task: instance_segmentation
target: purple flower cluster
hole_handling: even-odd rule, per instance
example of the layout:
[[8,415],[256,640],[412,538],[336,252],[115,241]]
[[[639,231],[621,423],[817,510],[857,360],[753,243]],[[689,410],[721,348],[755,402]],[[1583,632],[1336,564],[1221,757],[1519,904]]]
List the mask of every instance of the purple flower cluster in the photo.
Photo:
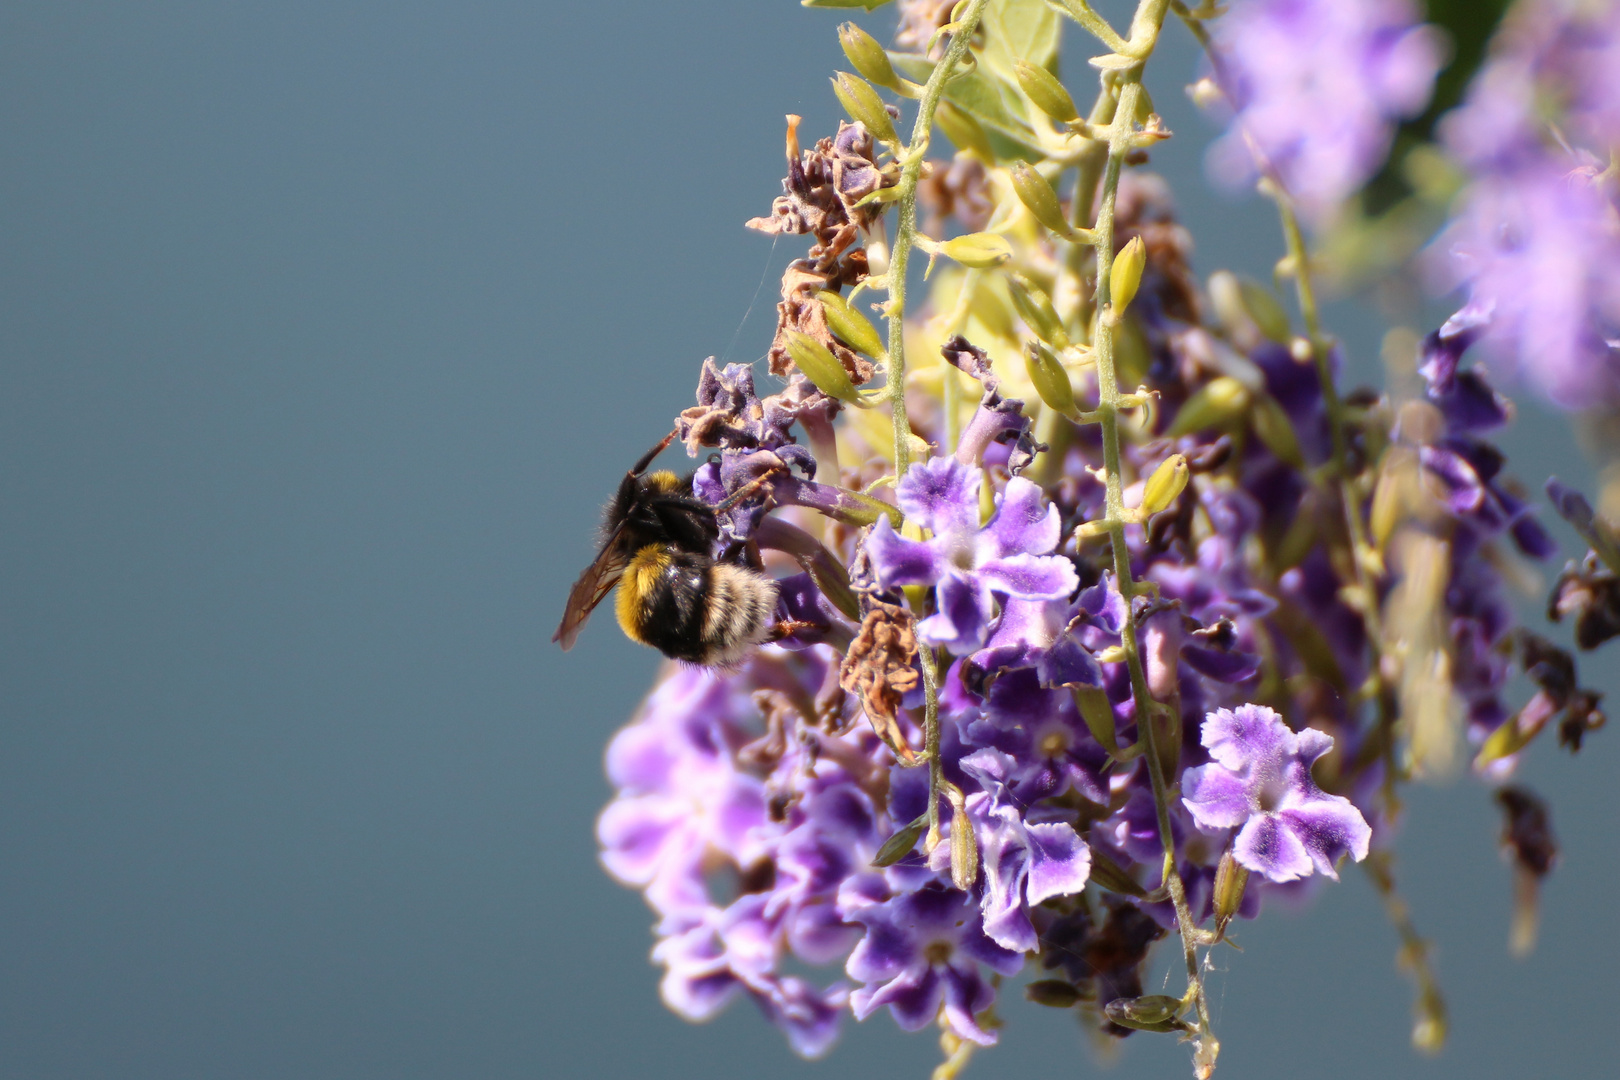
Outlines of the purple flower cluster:
[[1230,129],[1211,148],[1208,165],[1214,179],[1233,187],[1249,184],[1262,172],[1271,171],[1295,198],[1305,219],[1318,225],[1329,221],[1340,204],[1378,170],[1388,153],[1397,121],[1420,112],[1428,101],[1444,53],[1434,29],[1419,23],[1418,8],[1407,0],[1239,0],[1214,27],[1222,88],[1236,111]]
[[1472,174],[1457,215],[1439,239],[1430,262],[1436,284],[1444,290],[1466,285],[1471,309],[1484,318],[1484,346],[1505,367],[1558,406],[1573,410],[1620,403],[1620,190],[1610,158],[1620,134],[1620,5],[1579,3],[1575,0],[1523,0],[1510,12],[1463,105],[1445,118],[1440,129],[1446,147]]

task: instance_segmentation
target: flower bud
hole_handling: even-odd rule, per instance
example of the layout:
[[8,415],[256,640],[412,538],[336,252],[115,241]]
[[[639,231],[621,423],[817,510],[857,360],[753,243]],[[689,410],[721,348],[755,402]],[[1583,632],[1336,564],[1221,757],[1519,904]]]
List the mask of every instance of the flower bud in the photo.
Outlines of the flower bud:
[[973,828],[969,820],[965,804],[965,796],[959,788],[946,783],[946,794],[954,813],[950,839],[951,849],[951,871],[952,881],[956,888],[966,890],[972,888],[979,876],[979,851]]
[[1059,1008],[1071,1008],[1081,1000],[1080,990],[1073,984],[1064,979],[1049,979],[1032,982],[1026,985],[1025,994],[1029,1001],[1045,1006]]
[[1071,96],[1058,79],[1044,67],[1020,59],[1013,64],[1015,76],[1022,90],[1041,111],[1059,123],[1066,123],[1079,119],[1079,112]]
[[895,90],[900,88],[900,81],[882,45],[868,33],[852,22],[845,22],[838,29],[840,44],[853,67],[864,77],[874,83]]
[[1010,259],[1013,253],[1009,243],[1002,235],[986,232],[980,232],[962,235],[936,244],[937,253],[942,254],[969,268],[982,269],[992,268]]
[[1135,998],[1120,998],[1110,1002],[1103,1009],[1108,1019],[1119,1026],[1141,1030],[1160,1032],[1185,1030],[1186,1025],[1175,1016],[1182,1006],[1180,999],[1167,995],[1149,995]]
[[1068,347],[1070,340],[1047,294],[1036,285],[1022,275],[1014,273],[1007,276],[1008,291],[1014,307],[1027,326],[1043,341],[1059,349]]
[[839,72],[832,81],[835,94],[848,115],[865,126],[875,139],[882,143],[897,144],[899,140],[890,115],[880,96],[872,86],[858,77],[844,72]]
[[1089,879],[1100,887],[1119,894],[1134,896],[1139,898],[1148,896],[1147,890],[1135,881],[1120,867],[1100,851],[1093,849]]
[[935,122],[957,148],[975,154],[984,164],[994,164],[996,155],[982,126],[972,115],[944,99],[938,103],[934,117]]
[[886,840],[872,860],[871,865],[878,868],[890,866],[904,858],[912,852],[928,824],[927,814],[925,813],[897,831]]
[[782,332],[790,357],[798,368],[824,393],[841,401],[850,402],[857,400],[857,390],[843,366],[825,345],[801,331],[787,329]]
[[1255,434],[1278,459],[1293,468],[1300,469],[1305,465],[1304,459],[1293,424],[1279,403],[1267,394],[1255,395],[1251,408],[1251,416]]
[[1219,376],[1203,386],[1183,404],[1170,428],[1165,434],[1170,439],[1225,424],[1241,414],[1248,408],[1251,394],[1237,379],[1230,376]]
[[1229,851],[1224,853],[1218,865],[1215,878],[1213,899],[1217,929],[1221,932],[1236,914],[1241,906],[1249,874],[1248,870],[1236,861],[1233,854]]
[[1141,237],[1137,235],[1116,256],[1110,271],[1110,299],[1115,314],[1122,314],[1136,294],[1146,262],[1145,246]]
[[[1115,713],[1106,691],[1098,687],[1079,685],[1070,688],[1088,729],[1100,745],[1112,755],[1118,752]],[[1096,874],[1097,861],[1094,854],[1093,873]]]
[[1246,312],[1265,336],[1276,342],[1285,343],[1290,339],[1289,319],[1271,291],[1252,279],[1242,278],[1238,280],[1238,295]]
[[883,340],[871,322],[842,296],[830,291],[822,291],[818,295],[828,327],[836,337],[858,351],[874,358],[882,358],[886,353]]
[[1038,341],[1026,344],[1025,355],[1026,370],[1042,401],[1051,408],[1065,415],[1073,414],[1076,408],[1072,385],[1068,373],[1047,346]]
[[1047,180],[1036,169],[1024,162],[1018,162],[1010,171],[1014,189],[1020,200],[1040,223],[1055,234],[1067,237],[1072,233],[1072,228],[1064,217],[1058,196]]
[[1190,477],[1190,468],[1185,455],[1173,454],[1162,462],[1146,482],[1141,507],[1141,511],[1144,517],[1160,512],[1173,504],[1186,487]]

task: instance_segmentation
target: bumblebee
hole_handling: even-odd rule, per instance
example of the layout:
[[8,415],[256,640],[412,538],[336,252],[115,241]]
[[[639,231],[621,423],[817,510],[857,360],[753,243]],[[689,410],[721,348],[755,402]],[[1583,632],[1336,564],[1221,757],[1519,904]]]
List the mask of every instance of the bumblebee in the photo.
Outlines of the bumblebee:
[[561,623],[552,639],[565,650],[571,648],[592,611],[617,584],[615,609],[620,626],[630,639],[660,650],[666,657],[704,666],[727,666],[737,663],[755,646],[783,635],[774,618],[779,590],[771,578],[731,558],[714,559],[711,554],[720,536],[718,513],[745,495],[742,491],[717,508],[694,497],[691,475],[680,477],[670,471],[646,472],[653,459],[673,441],[673,432],[640,459],[624,478],[605,509],[599,553],[572,587]]

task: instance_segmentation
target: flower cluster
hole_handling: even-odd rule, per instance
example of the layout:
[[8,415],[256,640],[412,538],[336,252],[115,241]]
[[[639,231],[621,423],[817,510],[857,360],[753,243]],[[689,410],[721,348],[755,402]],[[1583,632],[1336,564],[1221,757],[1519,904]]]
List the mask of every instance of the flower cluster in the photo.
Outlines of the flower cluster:
[[1445,50],[1435,29],[1419,23],[1417,6],[1407,0],[1239,0],[1215,28],[1218,78],[1235,114],[1228,132],[1212,146],[1208,162],[1213,177],[1230,186],[1247,185],[1264,172],[1270,172],[1292,193],[1308,221],[1325,225],[1345,199],[1372,177],[1388,155],[1397,122],[1420,112],[1428,102]]
[[[1305,279],[1300,333],[1269,289],[1219,272],[1201,289],[1165,182],[1123,166],[1164,134],[1127,66],[1104,59],[1100,102],[1084,121],[1038,56],[1007,58],[981,1],[905,4],[900,40],[919,55],[890,55],[849,24],[839,36],[860,73],[905,98],[929,98],[895,70],[938,81],[942,125],[961,150],[949,163],[902,146],[877,90],[847,73],[835,85],[855,121],[803,151],[790,117],[788,177],[761,231],[811,236],[814,246],[785,273],[770,370],[784,385],[762,398],[751,367],[707,362],[676,430],[700,465],[691,493],[721,514],[711,559],[774,575],[780,600],[771,641],[728,670],[670,666],[607,760],[616,795],[598,824],[605,866],[652,906],[665,1001],[690,1020],[749,996],[807,1057],[829,1048],[845,1009],[861,1020],[885,1010],[907,1031],[938,1023],[956,1048],[995,1043],[1000,980],[1036,964],[1032,1001],[1081,1011],[1100,1033],[1181,1032],[1206,1077],[1216,1054],[1199,957],[1279,891],[1296,896],[1390,843],[1398,782],[1441,768],[1468,735],[1480,773],[1499,780],[1551,722],[1572,748],[1603,719],[1567,655],[1518,626],[1500,580],[1502,546],[1542,559],[1554,549],[1488,438],[1512,409],[1463,353],[1500,324],[1476,302],[1423,342],[1424,398],[1405,402],[1338,387],[1341,351],[1317,326]],[[1246,0],[1219,38],[1241,130],[1310,216],[1325,216],[1383,160],[1394,120],[1423,106],[1438,59],[1434,41],[1402,0],[1359,5]],[[1513,788],[1507,843],[1536,882],[1554,865],[1549,818],[1534,794]],[[1614,582],[1595,571],[1562,578],[1556,604],[1595,636],[1609,633]],[[1156,941],[1174,935],[1190,972],[1184,996],[1143,994],[1143,968]],[[936,259],[928,303],[906,308],[904,263],[913,243]],[[884,340],[865,313],[877,287],[910,323]],[[1539,689],[1522,710],[1505,704],[1513,655]],[[1063,7],[1114,49],[1129,46],[1084,3]],[[1053,176],[1077,173],[1068,201],[1026,158],[1039,147]],[[1432,1027],[1439,1007],[1419,957],[1420,1002]],[[916,232],[916,201],[931,211],[929,230],[967,233],[940,240]],[[947,76],[971,46],[977,70],[953,82]],[[884,206],[903,204],[891,254]]]
[[1611,153],[1620,143],[1620,5],[1572,0],[1525,0],[1510,11],[1488,61],[1473,81],[1466,103],[1442,122],[1443,143],[1471,175],[1457,216],[1439,239],[1431,263],[1439,287],[1466,286],[1470,307],[1485,320],[1484,346],[1510,370],[1558,406],[1573,410],[1620,403],[1620,190]]

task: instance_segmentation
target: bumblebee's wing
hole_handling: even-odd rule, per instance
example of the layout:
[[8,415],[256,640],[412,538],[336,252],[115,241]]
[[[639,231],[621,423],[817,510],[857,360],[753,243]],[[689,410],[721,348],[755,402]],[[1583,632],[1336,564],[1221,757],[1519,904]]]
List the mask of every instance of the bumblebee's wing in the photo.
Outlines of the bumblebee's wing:
[[584,570],[571,589],[563,617],[552,639],[565,651],[571,649],[591,613],[619,581],[628,563],[627,558],[617,550],[618,533],[614,532],[603,545],[595,560]]

